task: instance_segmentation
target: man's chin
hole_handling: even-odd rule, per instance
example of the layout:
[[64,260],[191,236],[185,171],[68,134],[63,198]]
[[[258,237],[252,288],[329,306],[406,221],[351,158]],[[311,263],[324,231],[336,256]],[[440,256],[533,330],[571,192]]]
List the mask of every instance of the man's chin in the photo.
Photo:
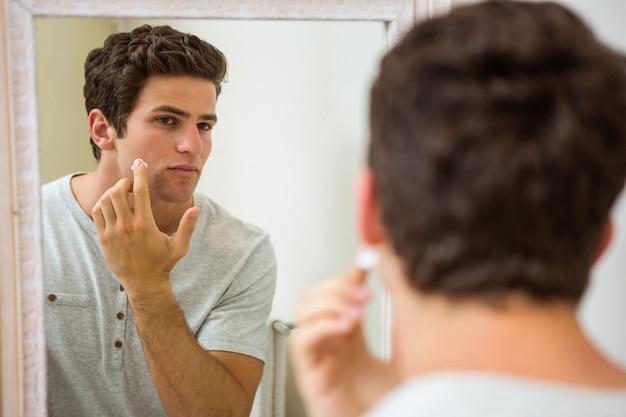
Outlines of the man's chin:
[[183,204],[191,202],[193,199],[193,191],[182,193],[181,192],[169,193],[161,193],[153,194],[152,197],[165,203],[174,204]]

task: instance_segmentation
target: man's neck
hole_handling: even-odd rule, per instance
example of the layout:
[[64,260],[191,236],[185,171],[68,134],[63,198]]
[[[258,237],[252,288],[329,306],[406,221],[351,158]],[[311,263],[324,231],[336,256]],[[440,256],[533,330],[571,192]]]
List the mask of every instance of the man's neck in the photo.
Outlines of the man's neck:
[[522,298],[512,298],[502,307],[495,307],[483,302],[453,302],[441,296],[430,296],[416,295],[416,291],[405,289],[412,293],[407,296],[394,297],[395,319],[393,331],[394,361],[404,378],[430,372],[449,370],[468,371],[485,371],[510,374],[522,377],[578,385],[604,387],[626,387],[626,373],[613,364],[598,352],[582,331],[576,317],[576,307],[566,302],[541,303]]
[[116,181],[110,181],[106,183],[98,179],[97,171],[95,171],[84,174],[75,176],[71,178],[70,185],[73,194],[78,203],[85,213],[91,217],[91,213],[94,206],[107,189],[114,185]]

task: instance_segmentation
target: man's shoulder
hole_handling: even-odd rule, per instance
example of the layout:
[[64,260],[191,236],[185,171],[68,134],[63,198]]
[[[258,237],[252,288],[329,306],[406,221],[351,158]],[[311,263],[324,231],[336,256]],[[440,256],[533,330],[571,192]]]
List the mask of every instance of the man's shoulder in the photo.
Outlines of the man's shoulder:
[[194,197],[194,205],[200,208],[200,214],[193,237],[188,258],[196,256],[207,257],[206,248],[210,248],[210,254],[220,260],[228,263],[235,259],[247,259],[252,260],[258,257],[263,258],[263,263],[274,262],[275,257],[274,250],[269,233],[261,227],[241,219],[205,195],[196,193]]
[[249,222],[241,218],[206,195],[201,193],[194,193],[194,205],[200,208],[200,214],[199,221],[213,233],[217,232],[240,236],[243,235],[251,237],[264,237],[269,234],[261,227],[255,224]]
[[41,189],[42,195],[48,196],[53,195],[58,191],[60,186],[61,186],[65,177],[61,177],[45,183],[41,186]]
[[504,374],[472,372],[441,372],[410,379],[391,391],[368,413],[363,417],[379,417],[393,415],[398,417],[420,415],[427,415],[435,417],[449,417],[462,415],[469,417],[486,417],[506,415],[513,417],[533,417],[545,416],[547,411],[559,410],[561,416],[580,417],[591,415],[601,415],[609,417],[626,416],[626,390],[605,390],[516,377]]
[[[71,196],[71,189],[69,188],[69,184],[71,176],[67,176],[61,177],[46,183],[41,186],[41,204],[44,214],[48,211],[66,210],[65,195],[69,193]],[[67,192],[65,189],[67,186]],[[58,207],[58,209],[54,208]]]
[[74,172],[55,179],[45,183],[41,186],[41,190],[42,200],[54,199],[55,198],[71,192],[70,182],[72,177],[79,175],[84,174],[84,172]]

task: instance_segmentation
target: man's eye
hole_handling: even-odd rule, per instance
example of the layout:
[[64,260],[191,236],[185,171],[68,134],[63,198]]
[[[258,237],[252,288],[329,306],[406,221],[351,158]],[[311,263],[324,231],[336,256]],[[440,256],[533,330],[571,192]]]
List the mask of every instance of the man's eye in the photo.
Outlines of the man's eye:
[[212,126],[208,123],[198,123],[198,125],[197,125],[200,130],[203,130],[207,131],[212,129]]
[[165,117],[161,117],[157,118],[157,121],[162,124],[169,125],[174,123],[174,119],[172,117],[168,116],[163,116]]

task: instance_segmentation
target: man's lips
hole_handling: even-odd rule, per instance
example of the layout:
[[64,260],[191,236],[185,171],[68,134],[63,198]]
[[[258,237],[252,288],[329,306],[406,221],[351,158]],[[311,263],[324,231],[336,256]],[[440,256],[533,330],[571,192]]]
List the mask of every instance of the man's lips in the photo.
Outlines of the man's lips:
[[195,165],[189,164],[179,164],[181,165],[177,165],[169,167],[169,170],[181,174],[188,175],[192,175],[196,174],[200,171],[199,170]]

